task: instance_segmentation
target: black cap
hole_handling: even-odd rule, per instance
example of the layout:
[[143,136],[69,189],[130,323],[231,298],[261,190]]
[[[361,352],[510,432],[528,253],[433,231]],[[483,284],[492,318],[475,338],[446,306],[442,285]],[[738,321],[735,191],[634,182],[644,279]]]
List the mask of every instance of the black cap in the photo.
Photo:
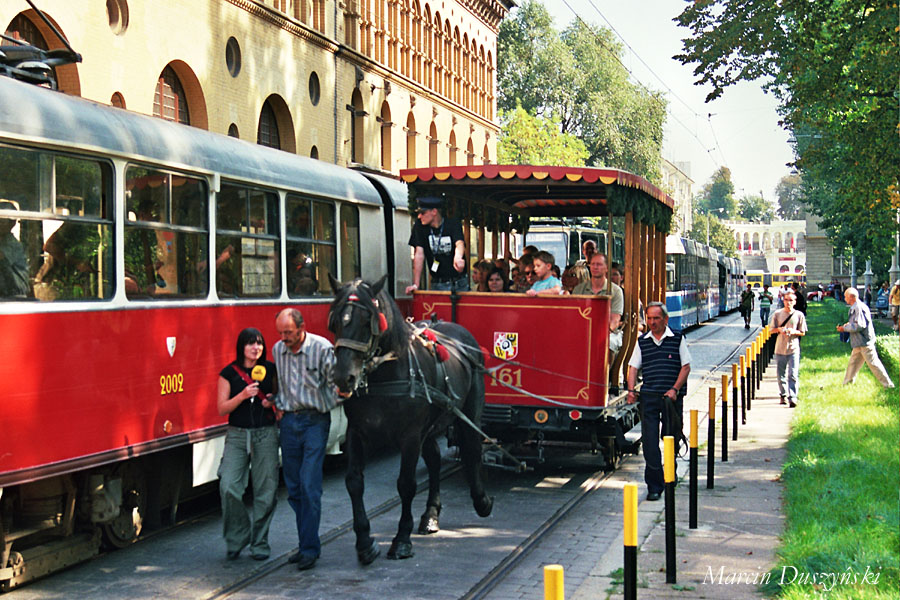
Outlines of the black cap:
[[422,209],[441,208],[443,204],[442,198],[435,196],[425,196],[417,198],[418,206]]

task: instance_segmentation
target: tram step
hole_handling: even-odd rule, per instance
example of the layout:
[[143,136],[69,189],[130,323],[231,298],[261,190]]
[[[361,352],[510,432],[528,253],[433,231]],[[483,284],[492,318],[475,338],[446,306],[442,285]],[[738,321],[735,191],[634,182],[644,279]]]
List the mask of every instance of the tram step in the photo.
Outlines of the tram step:
[[0,591],[5,592],[29,581],[66,567],[86,560],[97,554],[100,544],[100,534],[99,529],[95,528],[93,534],[80,534],[76,535],[21,551],[21,559],[13,561],[16,566],[0,569]]

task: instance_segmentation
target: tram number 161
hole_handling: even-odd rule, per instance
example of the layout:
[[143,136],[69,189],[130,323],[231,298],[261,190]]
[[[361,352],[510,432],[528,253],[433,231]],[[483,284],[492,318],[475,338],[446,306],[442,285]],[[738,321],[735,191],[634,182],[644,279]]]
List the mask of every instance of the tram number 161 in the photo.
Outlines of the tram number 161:
[[514,369],[511,367],[505,367],[500,369],[496,372],[495,377],[491,378],[491,386],[497,386],[501,384],[510,385],[521,388],[521,368]]
[[183,392],[183,380],[184,378],[182,373],[178,373],[174,374],[160,376],[159,382],[161,387],[161,395],[163,395]]

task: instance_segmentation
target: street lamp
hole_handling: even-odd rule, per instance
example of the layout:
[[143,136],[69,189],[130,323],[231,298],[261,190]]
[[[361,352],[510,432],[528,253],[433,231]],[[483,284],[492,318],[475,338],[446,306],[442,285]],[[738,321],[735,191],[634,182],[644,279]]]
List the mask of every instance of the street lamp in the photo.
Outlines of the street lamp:
[[706,235],[706,245],[709,246],[710,238],[710,233],[709,222],[710,224],[711,213],[716,212],[722,212],[726,211],[726,207],[720,207],[715,209],[711,209],[707,211],[706,230],[707,228]]

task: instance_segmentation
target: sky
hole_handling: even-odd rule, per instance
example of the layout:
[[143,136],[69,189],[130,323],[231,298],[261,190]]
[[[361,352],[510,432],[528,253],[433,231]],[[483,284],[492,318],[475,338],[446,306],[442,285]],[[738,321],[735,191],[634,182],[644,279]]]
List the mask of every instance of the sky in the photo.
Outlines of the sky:
[[587,22],[614,30],[624,48],[623,63],[635,79],[651,90],[663,92],[670,103],[664,133],[663,157],[673,162],[689,162],[694,194],[698,193],[720,166],[726,166],[731,170],[736,198],[760,194],[775,205],[775,188],[782,177],[791,173],[786,164],[793,159],[788,132],[779,127],[776,98],[763,92],[759,82],[744,83],[726,89],[721,97],[708,104],[704,102],[710,88],[694,85],[693,69],[670,57],[683,51],[681,39],[689,32],[671,20],[682,11],[684,0],[541,0],[554,18],[556,29],[563,30],[577,15]]

